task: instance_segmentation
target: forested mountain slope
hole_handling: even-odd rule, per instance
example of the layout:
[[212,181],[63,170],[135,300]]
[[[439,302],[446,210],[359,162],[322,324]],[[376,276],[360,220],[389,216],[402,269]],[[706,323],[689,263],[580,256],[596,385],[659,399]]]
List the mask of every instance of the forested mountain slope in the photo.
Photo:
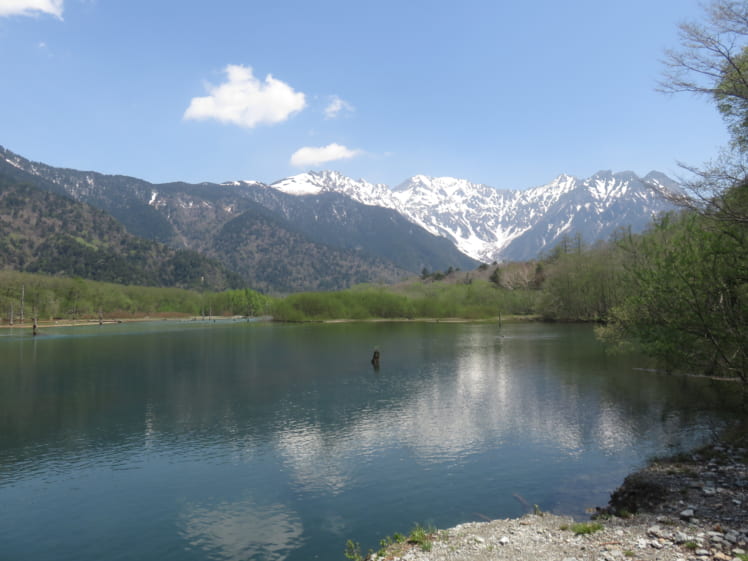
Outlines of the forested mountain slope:
[[124,227],[107,213],[58,194],[18,182],[0,174],[0,261],[2,268],[129,284],[221,289],[241,286],[241,278],[216,261],[208,259],[193,251],[177,250],[155,242],[134,236],[126,231]]

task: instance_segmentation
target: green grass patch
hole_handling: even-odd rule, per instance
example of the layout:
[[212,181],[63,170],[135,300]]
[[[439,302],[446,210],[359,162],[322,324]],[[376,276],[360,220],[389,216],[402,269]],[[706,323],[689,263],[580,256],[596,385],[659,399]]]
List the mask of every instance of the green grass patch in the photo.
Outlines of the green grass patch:
[[403,535],[396,532],[391,536],[387,536],[380,541],[380,548],[378,552],[379,556],[384,556],[387,551],[391,547],[396,544],[401,544],[405,542],[407,538]]
[[417,523],[408,537],[408,543],[417,545],[425,552],[432,550],[433,541],[433,537],[436,531],[433,527],[424,527]]
[[[432,549],[433,542],[437,536],[437,530],[431,526],[425,527],[417,523],[407,536],[399,533],[395,533],[380,540],[380,548],[377,553],[380,557],[391,556],[400,556],[406,552],[409,546],[418,546],[422,551],[427,552]],[[345,554],[347,558],[353,561],[362,561],[365,557],[359,557],[361,553],[359,544],[348,539]]]
[[361,548],[359,543],[349,539],[346,543],[344,554],[346,558],[352,561],[363,561],[364,557],[361,552]]
[[586,535],[594,533],[603,529],[603,525],[597,522],[586,522],[573,524],[568,528],[576,535]]

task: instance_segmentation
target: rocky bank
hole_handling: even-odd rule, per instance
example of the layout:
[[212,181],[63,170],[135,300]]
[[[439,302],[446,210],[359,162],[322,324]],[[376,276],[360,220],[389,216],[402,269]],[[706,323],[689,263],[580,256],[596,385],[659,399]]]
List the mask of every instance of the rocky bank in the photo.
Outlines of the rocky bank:
[[626,560],[661,561],[748,561],[748,435],[740,433],[728,443],[721,441],[693,453],[654,462],[647,467],[629,476],[613,494],[607,507],[598,511],[586,529],[592,533],[581,533],[585,528],[572,518],[550,514],[530,514],[521,518],[462,524],[451,529],[433,532],[425,546],[407,542],[393,544],[383,552],[369,556],[371,561],[622,561]]

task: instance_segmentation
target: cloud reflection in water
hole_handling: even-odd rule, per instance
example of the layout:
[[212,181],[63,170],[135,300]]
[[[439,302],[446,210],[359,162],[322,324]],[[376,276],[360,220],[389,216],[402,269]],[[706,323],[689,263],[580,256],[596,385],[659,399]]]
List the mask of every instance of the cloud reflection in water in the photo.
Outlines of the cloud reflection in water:
[[[591,449],[599,449],[605,454],[614,454],[635,444],[643,432],[656,440],[667,440],[668,428],[649,420],[668,416],[662,404],[645,399],[647,410],[631,410],[625,399],[616,401],[616,388],[607,376],[590,370],[589,364],[572,362],[564,365],[556,356],[558,343],[547,338],[497,338],[496,333],[485,329],[465,330],[456,337],[454,360],[427,362],[421,365],[422,371],[396,400],[383,405],[361,408],[332,433],[319,423],[304,423],[278,436],[278,449],[297,481],[305,489],[340,494],[353,479],[345,471],[351,457],[371,456],[380,450],[403,449],[425,464],[442,462],[461,463],[469,455],[514,442],[532,443],[560,456],[579,456]],[[389,383],[386,377],[395,375],[383,370],[378,381],[383,384]]]
[[260,505],[248,498],[235,502],[225,501],[211,506],[195,505],[188,505],[181,515],[182,537],[189,545],[189,549],[199,549],[205,551],[211,558],[229,561],[252,559],[261,559],[269,561],[282,561],[288,557],[289,553],[303,544],[303,527],[299,517],[282,504]]

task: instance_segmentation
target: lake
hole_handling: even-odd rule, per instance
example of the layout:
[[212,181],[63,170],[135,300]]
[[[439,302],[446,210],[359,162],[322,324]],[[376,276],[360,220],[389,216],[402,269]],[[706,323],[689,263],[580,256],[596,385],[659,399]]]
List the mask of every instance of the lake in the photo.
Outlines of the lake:
[[[706,440],[723,422],[733,404],[722,401],[719,382],[658,374],[639,356],[607,355],[590,326],[533,324],[374,323],[291,325],[240,321],[166,322],[45,329],[34,339],[28,329],[0,330],[0,559],[44,561],[157,560],[341,560],[347,538],[376,550],[379,539],[397,532],[406,533],[417,523],[445,528],[467,521],[519,516],[533,508],[584,517],[586,508],[604,504],[625,475],[652,457],[684,449]],[[382,352],[379,370],[369,364],[374,348]]]

